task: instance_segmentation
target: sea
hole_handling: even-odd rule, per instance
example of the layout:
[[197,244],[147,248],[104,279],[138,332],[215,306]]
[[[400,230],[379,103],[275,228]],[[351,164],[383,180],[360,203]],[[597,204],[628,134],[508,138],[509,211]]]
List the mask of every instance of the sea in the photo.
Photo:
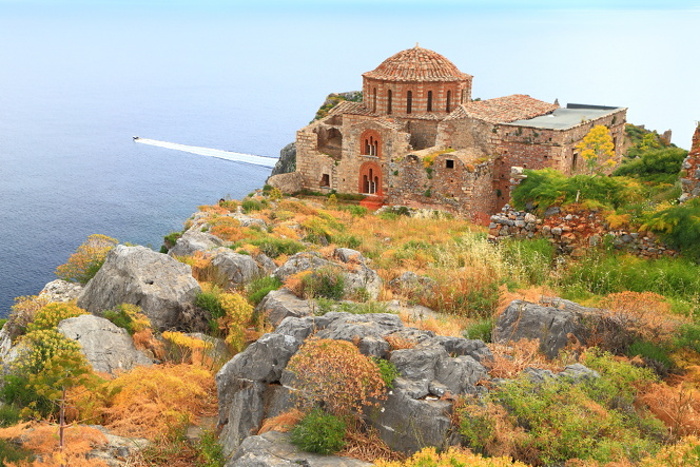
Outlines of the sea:
[[[238,199],[261,187],[271,172],[268,166],[225,160],[173,149],[178,144],[273,157],[295,137],[296,130],[307,124],[328,93],[361,89],[361,73],[374,69],[384,58],[418,43],[450,58],[461,70],[474,75],[474,97],[488,98],[524,92],[542,100],[628,106],[628,119],[660,131],[674,129],[674,141],[687,149],[700,105],[695,79],[700,73],[694,50],[699,17],[697,8],[647,11],[550,10],[514,8],[468,8],[458,2],[395,2],[378,0],[368,11],[368,2],[338,2],[261,2],[262,8],[236,2],[187,2],[39,1],[0,3],[0,317],[7,314],[16,296],[37,294],[88,235],[96,233],[159,250],[164,235],[179,230],[200,205],[216,203],[221,197]],[[162,146],[136,143],[133,136],[170,143]]]

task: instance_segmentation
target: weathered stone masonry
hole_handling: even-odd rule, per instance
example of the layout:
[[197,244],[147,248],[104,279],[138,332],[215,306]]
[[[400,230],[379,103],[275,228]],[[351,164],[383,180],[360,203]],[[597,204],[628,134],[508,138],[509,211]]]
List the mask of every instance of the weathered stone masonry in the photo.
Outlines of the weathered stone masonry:
[[341,102],[325,117],[299,130],[297,134],[297,174],[301,174],[302,188],[315,191],[359,193],[372,196],[384,203],[444,209],[460,214],[494,213],[509,200],[511,167],[518,166],[536,169],[551,167],[568,174],[577,173],[585,169],[575,147],[594,125],[606,125],[615,140],[616,154],[621,154],[626,108],[569,104],[564,108],[523,95],[515,95],[481,101],[471,101],[472,76],[462,72],[450,61],[435,52],[417,46],[398,53],[384,61],[374,70],[363,74],[363,102]]

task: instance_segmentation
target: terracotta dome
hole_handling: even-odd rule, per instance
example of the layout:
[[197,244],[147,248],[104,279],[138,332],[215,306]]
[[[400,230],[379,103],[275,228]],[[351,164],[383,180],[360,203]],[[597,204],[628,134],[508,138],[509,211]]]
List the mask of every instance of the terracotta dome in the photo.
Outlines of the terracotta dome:
[[461,72],[453,63],[443,56],[431,50],[417,46],[397,53],[384,61],[375,70],[362,74],[366,78],[393,81],[428,82],[439,82],[462,81],[472,77],[467,74]]

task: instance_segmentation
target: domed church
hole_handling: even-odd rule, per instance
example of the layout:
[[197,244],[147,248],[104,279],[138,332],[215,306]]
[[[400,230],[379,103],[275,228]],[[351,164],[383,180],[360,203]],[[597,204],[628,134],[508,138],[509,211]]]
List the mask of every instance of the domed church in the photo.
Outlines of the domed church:
[[605,125],[611,130],[618,158],[622,152],[626,108],[576,104],[570,104],[565,108],[521,94],[485,100],[471,100],[472,76],[459,70],[452,62],[440,54],[417,45],[387,58],[376,69],[363,73],[363,102],[343,101],[322,118],[299,130],[296,137],[297,155],[296,170],[304,188],[313,191],[364,194],[372,197],[376,203],[440,209],[465,215],[494,213],[508,201],[512,182],[511,172],[525,168],[538,169],[550,167],[571,175],[585,171],[585,162],[579,156],[575,147],[594,125]]

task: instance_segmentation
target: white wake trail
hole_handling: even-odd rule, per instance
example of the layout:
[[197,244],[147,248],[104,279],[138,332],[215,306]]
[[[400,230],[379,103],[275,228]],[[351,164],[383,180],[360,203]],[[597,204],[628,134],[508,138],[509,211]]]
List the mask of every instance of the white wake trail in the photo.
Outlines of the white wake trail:
[[199,155],[219,158],[234,161],[242,162],[274,168],[277,158],[247,154],[215,149],[181,144],[150,139],[138,137],[134,137],[134,142],[155,146]]

